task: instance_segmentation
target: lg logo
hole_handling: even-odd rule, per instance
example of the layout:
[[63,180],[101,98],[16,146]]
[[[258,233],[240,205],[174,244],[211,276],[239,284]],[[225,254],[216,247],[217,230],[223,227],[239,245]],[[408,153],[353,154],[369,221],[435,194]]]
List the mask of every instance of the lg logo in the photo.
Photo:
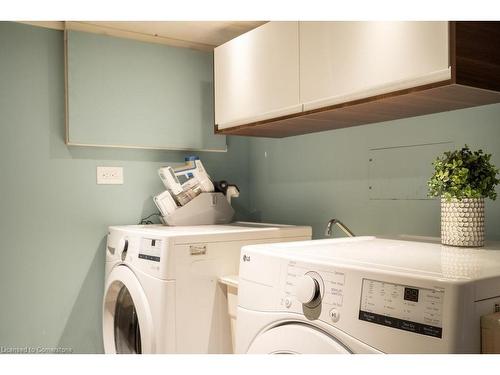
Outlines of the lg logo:
[[250,256],[244,255],[243,256],[243,262],[247,262],[248,261],[249,263],[250,259]]

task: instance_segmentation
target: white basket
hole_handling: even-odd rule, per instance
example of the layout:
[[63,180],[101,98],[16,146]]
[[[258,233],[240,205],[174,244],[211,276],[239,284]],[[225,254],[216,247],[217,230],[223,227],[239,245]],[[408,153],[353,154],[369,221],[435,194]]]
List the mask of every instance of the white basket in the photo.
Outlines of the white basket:
[[226,196],[221,193],[201,193],[185,205],[177,209],[171,214],[167,216],[163,216],[163,220],[166,225],[173,226],[186,226],[199,225],[222,224],[226,224],[231,222],[235,213],[234,210],[228,202]]

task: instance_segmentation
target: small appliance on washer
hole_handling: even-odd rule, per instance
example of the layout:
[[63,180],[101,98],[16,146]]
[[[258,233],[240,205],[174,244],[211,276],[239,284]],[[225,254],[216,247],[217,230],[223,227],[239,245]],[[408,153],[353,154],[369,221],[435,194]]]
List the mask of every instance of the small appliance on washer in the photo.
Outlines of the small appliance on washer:
[[230,225],[211,225],[172,227],[157,225],[110,227],[107,241],[103,306],[103,338],[105,353],[227,353],[232,351],[231,335],[226,296],[217,280],[221,276],[238,273],[240,250],[242,246],[252,244],[305,240],[311,238],[311,227],[306,227],[238,222]]
[[236,353],[479,353],[481,349],[480,330],[480,316],[494,313],[496,304],[500,304],[500,243],[492,243],[483,248],[460,248],[443,246],[438,243],[363,237],[321,240],[279,244],[247,246],[242,249],[239,278],[236,341]]

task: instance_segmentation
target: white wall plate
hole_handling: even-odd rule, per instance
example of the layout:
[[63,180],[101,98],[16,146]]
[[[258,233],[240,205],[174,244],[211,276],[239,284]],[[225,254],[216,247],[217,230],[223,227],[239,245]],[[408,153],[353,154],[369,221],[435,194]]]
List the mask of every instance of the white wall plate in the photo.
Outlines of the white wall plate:
[[124,184],[123,173],[123,167],[101,167],[97,166],[97,184]]

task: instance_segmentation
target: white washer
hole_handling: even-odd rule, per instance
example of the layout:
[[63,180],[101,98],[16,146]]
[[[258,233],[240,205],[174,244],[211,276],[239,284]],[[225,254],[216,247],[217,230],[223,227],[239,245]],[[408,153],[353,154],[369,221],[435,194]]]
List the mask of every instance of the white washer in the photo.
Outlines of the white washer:
[[107,241],[105,275],[105,288],[103,302],[103,334],[105,353],[226,353],[232,351],[230,325],[225,294],[216,280],[221,276],[238,273],[240,248],[245,245],[311,239],[311,227],[247,223],[241,222],[228,225],[210,225],[187,227],[170,227],[158,225],[110,227]]
[[242,249],[239,279],[236,346],[236,353],[480,353],[480,316],[494,312],[495,304],[500,304],[500,243],[492,243],[483,248],[460,248],[443,246],[438,243],[388,239],[372,237],[318,240],[281,244],[247,246]]

